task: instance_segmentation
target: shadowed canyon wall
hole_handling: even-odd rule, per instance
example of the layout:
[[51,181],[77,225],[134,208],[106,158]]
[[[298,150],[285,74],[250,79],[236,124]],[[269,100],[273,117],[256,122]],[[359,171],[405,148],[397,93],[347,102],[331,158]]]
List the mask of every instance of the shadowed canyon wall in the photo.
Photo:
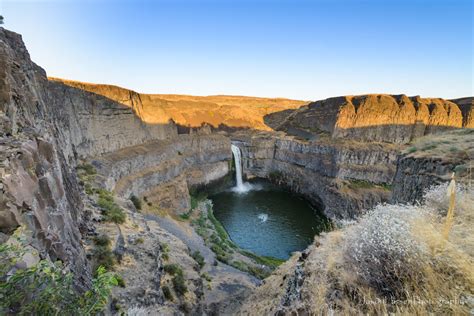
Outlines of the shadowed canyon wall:
[[3,242],[13,230],[22,224],[27,227],[32,244],[39,250],[42,257],[48,257],[54,260],[60,259],[69,264],[80,280],[79,284],[86,285],[90,276],[88,263],[81,241],[83,206],[80,190],[74,171],[75,162],[74,149],[69,138],[69,131],[64,129],[62,107],[55,108],[51,107],[51,96],[47,89],[49,84],[44,71],[30,60],[29,55],[19,35],[0,28],[0,177],[0,236]]
[[354,218],[358,216],[360,211],[381,202],[389,200],[390,192],[387,187],[391,182],[396,170],[397,155],[400,149],[398,145],[384,144],[372,144],[353,142],[342,142],[320,141],[310,143],[285,136],[265,133],[255,134],[233,134],[233,142],[241,148],[242,152],[244,173],[250,177],[254,176],[267,178],[286,186],[294,192],[302,194],[315,204],[324,207],[325,214],[333,219]]
[[259,130],[272,130],[262,121],[265,115],[289,109],[295,109],[308,102],[279,98],[265,98],[221,95],[213,96],[200,96],[157,94],[143,94],[130,90],[111,85],[93,84],[55,78],[49,78],[53,81],[101,95],[132,108],[144,122],[155,124],[166,124],[171,120],[179,125],[187,127],[200,127],[206,124],[216,128],[223,126],[234,128],[249,128]]
[[162,194],[163,204],[172,208],[179,204],[181,211],[189,209],[189,187],[206,184],[222,177],[228,173],[228,161],[231,156],[229,139],[222,136],[201,134],[177,135],[177,125],[167,119],[161,123],[146,123],[140,117],[140,108],[128,106],[103,96],[60,83],[48,80],[45,71],[31,61],[20,35],[0,28],[0,177],[0,236],[4,241],[19,225],[25,225],[31,233],[31,239],[42,256],[67,262],[82,280],[79,284],[86,284],[90,275],[89,268],[81,242],[82,235],[88,230],[83,205],[83,189],[79,186],[75,167],[85,160],[93,160],[104,178],[102,185],[126,198],[133,194],[159,189],[160,185],[172,183],[168,190],[181,192],[175,195],[166,192]]

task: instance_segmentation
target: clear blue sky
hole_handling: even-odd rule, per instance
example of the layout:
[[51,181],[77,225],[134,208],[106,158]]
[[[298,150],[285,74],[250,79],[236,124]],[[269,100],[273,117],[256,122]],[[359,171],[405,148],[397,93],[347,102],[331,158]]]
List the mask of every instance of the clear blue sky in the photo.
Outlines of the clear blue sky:
[[90,82],[114,84],[148,93],[179,93],[200,95],[229,94],[294,98],[313,100],[339,95],[373,93],[389,93],[451,98],[473,95],[473,9],[471,0],[398,0],[252,1],[223,0],[219,1],[176,1],[38,0],[0,0],[0,13],[5,17],[5,28],[21,33],[34,61],[46,69],[48,75]]

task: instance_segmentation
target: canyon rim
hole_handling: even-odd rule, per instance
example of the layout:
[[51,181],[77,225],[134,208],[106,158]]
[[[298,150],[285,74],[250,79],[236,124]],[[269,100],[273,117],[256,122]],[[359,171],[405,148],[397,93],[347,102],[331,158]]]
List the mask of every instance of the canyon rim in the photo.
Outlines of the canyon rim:
[[143,93],[115,85],[84,82],[50,75],[32,60],[21,35],[0,26],[0,314],[5,315],[363,315],[407,314],[468,315],[474,312],[474,174],[474,97],[425,97],[417,95],[378,93],[336,96],[314,101],[218,94],[206,96],[163,93]]

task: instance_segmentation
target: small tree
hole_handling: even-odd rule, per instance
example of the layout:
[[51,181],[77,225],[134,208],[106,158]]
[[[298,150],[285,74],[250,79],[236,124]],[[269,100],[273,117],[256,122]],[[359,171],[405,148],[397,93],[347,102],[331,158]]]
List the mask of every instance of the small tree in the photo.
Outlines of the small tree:
[[0,15],[0,25],[3,24],[4,24],[4,19],[2,15]]

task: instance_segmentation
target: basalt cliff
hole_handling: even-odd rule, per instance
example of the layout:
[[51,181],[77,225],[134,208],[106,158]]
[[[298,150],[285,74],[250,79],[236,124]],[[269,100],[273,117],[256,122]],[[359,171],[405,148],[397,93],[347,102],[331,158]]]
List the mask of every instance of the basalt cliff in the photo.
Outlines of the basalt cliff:
[[[334,221],[358,218],[364,210],[383,202],[414,202],[420,199],[425,188],[448,180],[453,171],[465,176],[472,152],[470,147],[447,158],[433,156],[424,145],[416,145],[416,139],[449,131],[462,132],[474,128],[473,99],[448,100],[405,96],[375,95],[337,97],[310,103],[305,101],[229,96],[198,97],[181,95],[143,94],[115,86],[84,83],[47,77],[43,69],[31,61],[20,35],[0,27],[0,240],[5,244],[19,227],[23,227],[29,245],[38,253],[22,260],[29,267],[40,259],[60,260],[74,273],[78,290],[90,288],[94,262],[94,237],[105,234],[112,240],[111,247],[119,262],[116,268],[124,276],[127,287],[114,290],[114,299],[106,312],[115,313],[131,308],[141,308],[150,313],[172,314],[187,313],[197,314],[238,313],[241,303],[262,283],[256,277],[222,262],[188,223],[176,221],[176,217],[187,213],[193,203],[190,192],[228,181],[232,167],[231,142],[242,150],[244,176],[266,178],[301,195],[322,208],[327,216]],[[188,292],[172,302],[163,289],[173,281],[164,271],[165,264],[179,264],[183,267]],[[104,209],[122,208],[127,219],[112,223],[104,220]],[[199,250],[203,257],[203,270],[199,269],[192,254]],[[293,271],[298,259],[293,258],[284,268]],[[131,197],[145,205],[140,213]],[[196,206],[205,212],[206,204]]]

